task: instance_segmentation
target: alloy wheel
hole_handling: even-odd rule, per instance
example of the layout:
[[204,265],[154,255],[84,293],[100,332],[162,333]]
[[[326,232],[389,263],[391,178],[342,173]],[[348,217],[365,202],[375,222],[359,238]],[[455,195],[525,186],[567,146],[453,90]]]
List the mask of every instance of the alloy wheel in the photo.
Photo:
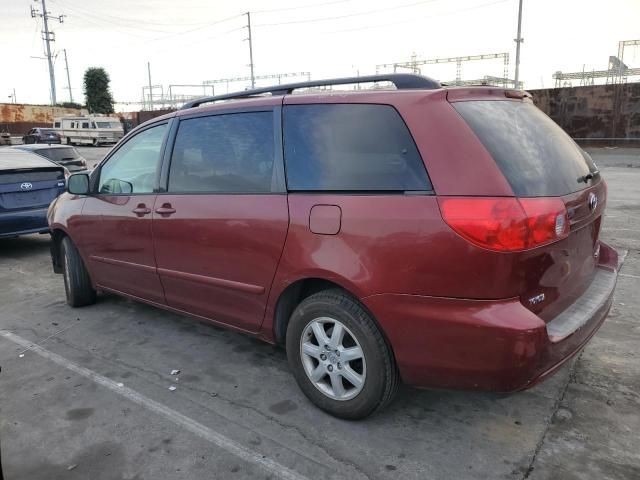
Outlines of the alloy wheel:
[[304,369],[308,377],[317,389],[330,398],[342,401],[349,400],[357,396],[363,389],[366,377],[366,363],[363,350],[355,335],[342,323],[335,319],[327,317],[319,317],[308,323],[303,332],[300,341],[300,355]]

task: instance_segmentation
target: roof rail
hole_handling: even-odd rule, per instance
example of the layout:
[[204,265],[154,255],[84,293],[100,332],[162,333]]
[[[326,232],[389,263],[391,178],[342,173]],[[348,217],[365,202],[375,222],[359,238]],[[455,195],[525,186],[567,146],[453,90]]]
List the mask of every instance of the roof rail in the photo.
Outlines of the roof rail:
[[439,82],[427,77],[415,74],[382,74],[375,75],[308,81],[247,90],[238,92],[214,96],[205,97],[186,102],[181,108],[181,110],[199,106],[206,103],[237,98],[244,98],[267,93],[274,95],[283,95],[292,93],[293,90],[305,88],[327,86],[387,81],[393,83],[398,90],[413,89],[437,89],[442,87]]

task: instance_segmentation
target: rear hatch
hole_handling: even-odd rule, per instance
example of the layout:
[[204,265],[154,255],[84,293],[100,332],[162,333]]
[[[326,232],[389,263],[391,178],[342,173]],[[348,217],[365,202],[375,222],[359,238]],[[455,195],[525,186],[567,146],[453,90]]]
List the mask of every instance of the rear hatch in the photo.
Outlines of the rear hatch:
[[[474,199],[469,203],[451,201],[448,206],[440,204],[446,222],[460,234],[479,246],[509,254],[514,262],[513,269],[522,276],[520,297],[523,304],[546,321],[552,319],[582,295],[592,281],[598,261],[600,228],[606,196],[606,186],[591,158],[556,124],[527,99],[498,99],[494,97],[485,99],[477,97],[451,103],[491,155],[513,191],[514,198]],[[495,229],[493,233],[486,234],[491,227]]]
[[56,141],[60,140],[60,136],[53,130],[42,130],[40,131],[41,135],[40,139],[45,143],[48,141]]
[[0,214],[9,212],[45,208],[60,194],[65,185],[64,170],[60,167],[50,167],[0,170]]

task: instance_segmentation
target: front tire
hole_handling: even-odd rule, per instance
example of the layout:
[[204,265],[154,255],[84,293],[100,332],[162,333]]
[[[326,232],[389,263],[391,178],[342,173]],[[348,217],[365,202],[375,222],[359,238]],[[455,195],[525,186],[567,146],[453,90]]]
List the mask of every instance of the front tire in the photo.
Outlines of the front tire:
[[300,303],[292,315],[287,329],[286,344],[289,363],[298,384],[307,397],[318,407],[336,417],[355,420],[366,417],[386,406],[393,398],[397,390],[399,378],[393,355],[385,339],[369,314],[356,300],[340,290],[326,290],[310,296]]
[[89,305],[95,303],[96,299],[96,292],[93,287],[87,270],[77,249],[69,237],[63,237],[61,245],[61,251],[63,267],[63,273],[67,303],[73,307],[79,307]]

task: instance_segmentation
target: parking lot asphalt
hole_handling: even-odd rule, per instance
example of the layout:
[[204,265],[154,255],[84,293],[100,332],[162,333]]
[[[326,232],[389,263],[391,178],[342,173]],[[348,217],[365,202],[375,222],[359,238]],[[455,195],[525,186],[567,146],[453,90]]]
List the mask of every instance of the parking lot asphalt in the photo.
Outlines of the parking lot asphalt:
[[[507,396],[485,393],[416,390],[404,387],[391,407],[365,421],[353,422],[338,420],[316,409],[299,391],[289,370],[284,351],[236,333],[110,295],[101,296],[96,305],[74,310],[65,304],[62,277],[51,273],[47,235],[0,240],[0,438],[6,479],[169,479],[251,478],[554,479],[640,479],[640,358],[637,348],[640,330],[640,150],[591,150],[608,184],[609,200],[602,238],[626,254],[610,317],[580,356],[543,383],[527,391]],[[81,148],[90,163],[109,149]]]
[[78,146],[76,148],[81,155],[87,160],[87,164],[88,168],[93,169],[104,157],[111,149],[113,147],[109,146],[94,147],[90,146]]

